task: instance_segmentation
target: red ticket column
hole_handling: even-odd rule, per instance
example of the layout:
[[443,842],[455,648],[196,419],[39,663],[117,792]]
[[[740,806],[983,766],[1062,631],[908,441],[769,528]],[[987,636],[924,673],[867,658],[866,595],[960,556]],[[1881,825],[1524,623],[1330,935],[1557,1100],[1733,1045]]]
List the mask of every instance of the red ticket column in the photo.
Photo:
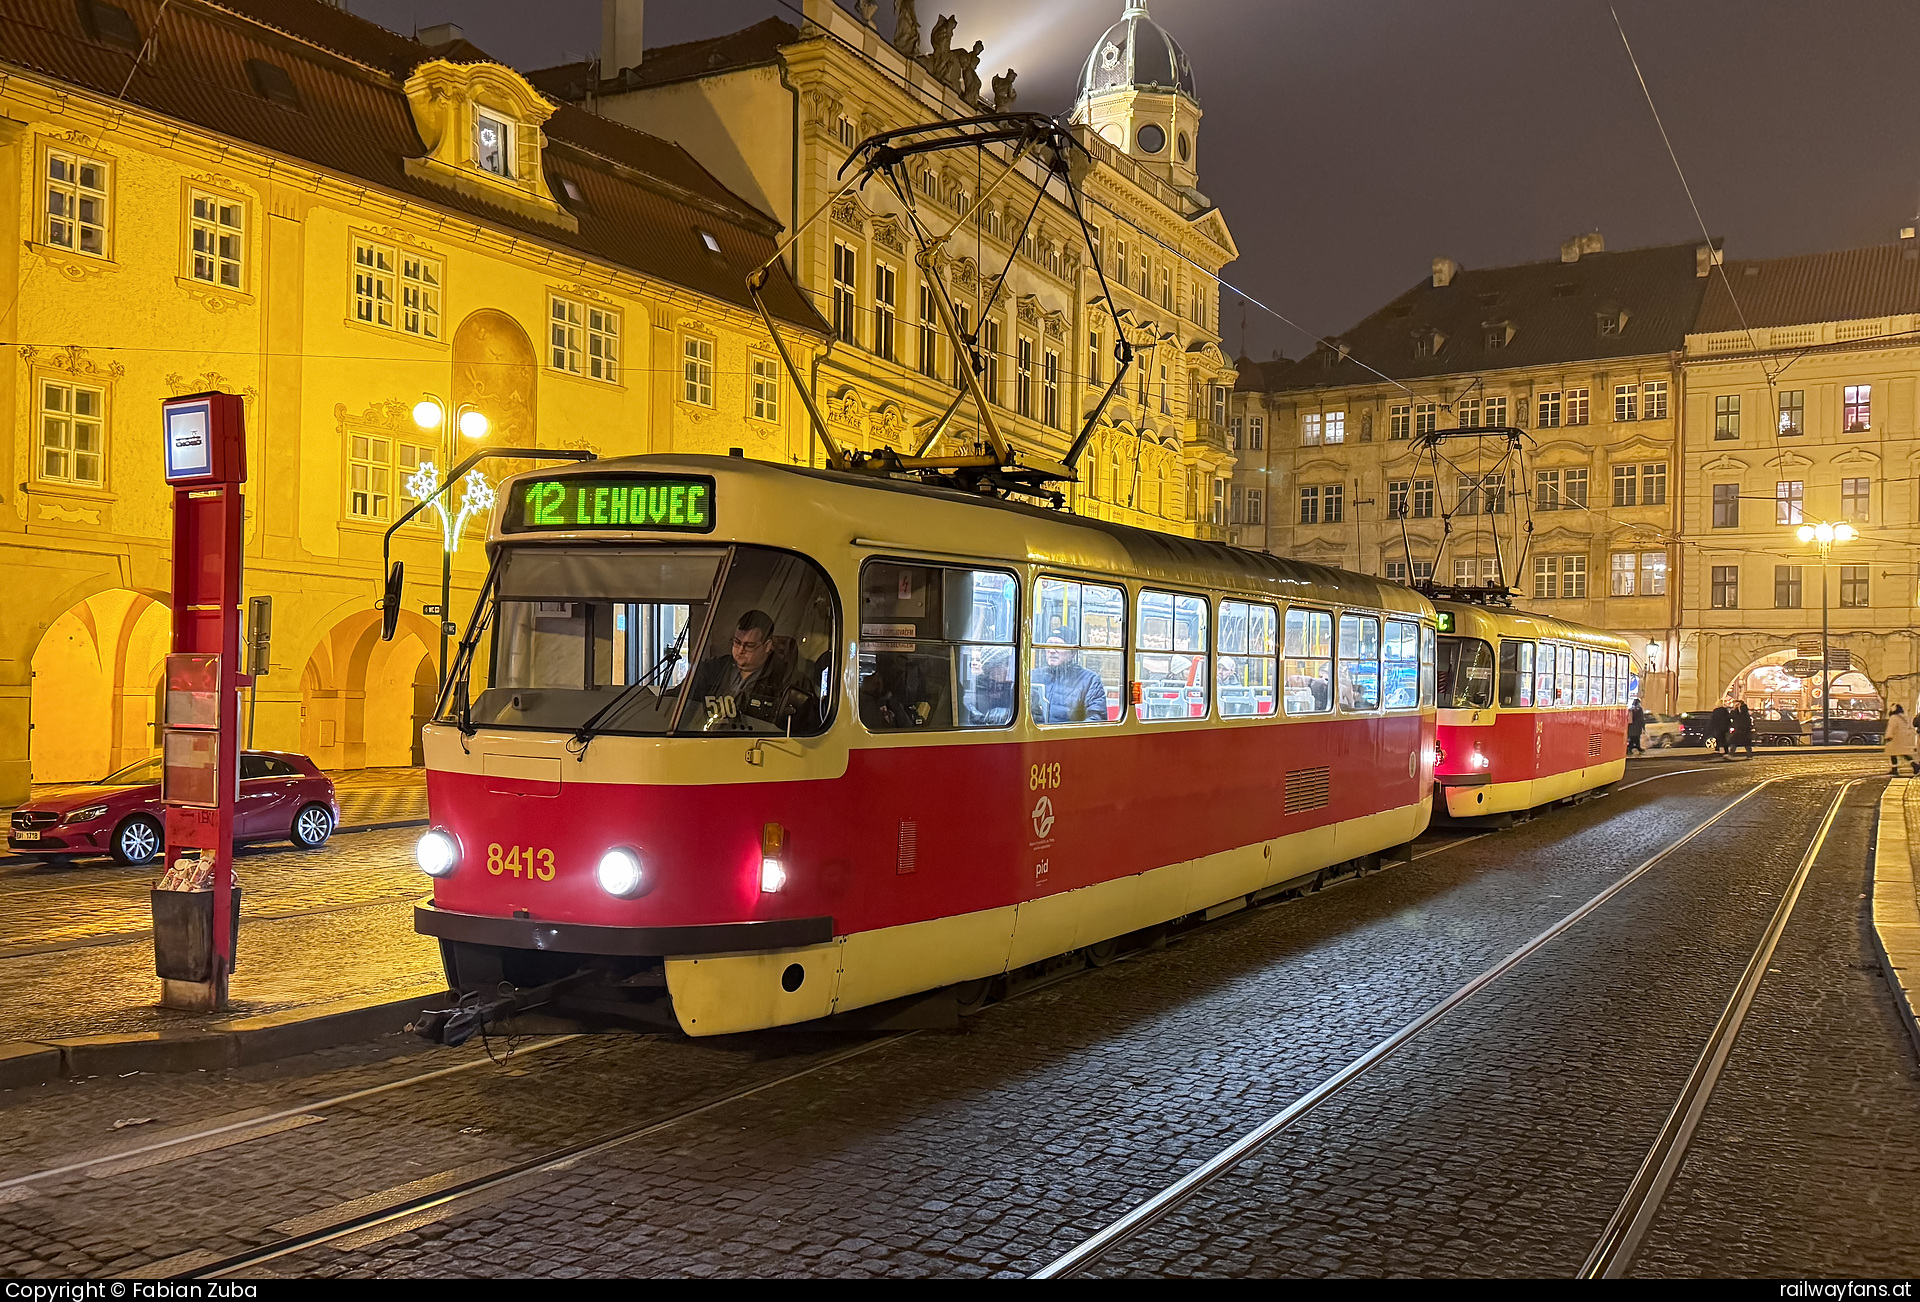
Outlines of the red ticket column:
[[[243,398],[229,393],[206,393],[167,400],[162,407],[167,482],[174,488],[172,645],[163,736],[163,796],[166,807],[166,853],[169,866],[187,850],[213,852],[209,961],[200,961],[204,948],[182,967],[176,953],[171,975],[162,956],[163,1005],[207,1009],[224,1008],[234,953],[232,849],[241,742],[239,724],[243,498],[240,489],[246,478]],[[156,904],[156,955],[162,921]]]

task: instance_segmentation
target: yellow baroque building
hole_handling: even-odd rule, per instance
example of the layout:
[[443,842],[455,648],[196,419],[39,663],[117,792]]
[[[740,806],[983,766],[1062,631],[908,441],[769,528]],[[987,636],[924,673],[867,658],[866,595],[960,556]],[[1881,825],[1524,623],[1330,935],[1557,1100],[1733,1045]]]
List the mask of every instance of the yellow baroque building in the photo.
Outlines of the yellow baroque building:
[[[743,279],[774,253],[779,227],[674,144],[550,100],[446,27],[403,38],[316,0],[13,0],[0,34],[0,407],[11,417],[0,455],[0,807],[21,801],[32,782],[91,780],[152,750],[161,662],[169,643],[170,492],[162,481],[158,404],[168,396],[216,388],[245,395],[248,432],[246,592],[276,599],[271,669],[245,711],[256,747],[302,750],[327,768],[411,764],[437,679],[439,575],[444,523],[431,512],[395,537],[409,576],[399,637],[379,641],[376,606],[382,534],[412,503],[421,477],[481,446],[592,450],[602,456],[677,450],[807,461],[810,433]],[[821,354],[828,327],[783,275],[769,295],[785,341],[805,367]],[[466,608],[481,576],[480,518],[462,519],[455,500],[454,613]],[[453,431],[473,411],[486,418],[480,440]],[[437,403],[439,425],[422,426],[415,407]]]

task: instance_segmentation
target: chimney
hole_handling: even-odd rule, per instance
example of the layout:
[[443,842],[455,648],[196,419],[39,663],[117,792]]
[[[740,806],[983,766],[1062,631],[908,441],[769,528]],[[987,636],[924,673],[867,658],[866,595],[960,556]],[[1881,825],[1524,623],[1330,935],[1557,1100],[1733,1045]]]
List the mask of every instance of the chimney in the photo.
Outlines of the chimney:
[[1431,282],[1433,287],[1438,288],[1447,287],[1463,268],[1457,261],[1447,257],[1435,257],[1431,264]]
[[1560,261],[1566,264],[1576,263],[1584,254],[1604,252],[1604,241],[1599,231],[1592,231],[1569,239],[1560,246]]
[[1722,250],[1711,245],[1702,245],[1696,247],[1696,277],[1709,277],[1712,268],[1722,263],[1724,255]]
[[643,40],[644,0],[602,0],[602,16],[601,77],[616,78],[624,69],[640,67],[643,55]]
[[438,47],[450,44],[463,38],[463,30],[459,25],[452,23],[441,23],[417,31],[416,38],[421,44],[430,47]]

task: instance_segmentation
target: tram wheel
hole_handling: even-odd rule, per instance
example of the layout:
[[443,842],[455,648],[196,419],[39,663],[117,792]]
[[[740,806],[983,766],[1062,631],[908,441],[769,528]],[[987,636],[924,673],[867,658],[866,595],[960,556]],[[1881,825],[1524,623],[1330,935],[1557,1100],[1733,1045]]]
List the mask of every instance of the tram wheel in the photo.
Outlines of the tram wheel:
[[1089,965],[1096,968],[1107,966],[1116,960],[1119,955],[1119,944],[1117,939],[1110,938],[1086,947],[1085,954]]

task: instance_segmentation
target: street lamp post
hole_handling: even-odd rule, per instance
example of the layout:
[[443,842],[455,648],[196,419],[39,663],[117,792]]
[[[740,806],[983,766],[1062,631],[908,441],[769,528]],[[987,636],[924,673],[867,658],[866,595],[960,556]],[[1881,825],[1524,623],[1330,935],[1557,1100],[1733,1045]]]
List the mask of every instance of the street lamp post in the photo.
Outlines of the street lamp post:
[[[489,429],[488,419],[472,404],[464,403],[455,408],[453,421],[446,420],[446,406],[437,396],[429,393],[413,408],[413,418],[418,427],[439,431],[445,466],[450,468],[455,460],[455,428],[460,435],[476,440],[484,437]],[[450,616],[451,558],[459,538],[445,535],[446,511],[443,505],[443,547],[442,586],[439,619],[439,681],[443,686],[446,676],[448,641],[451,627]],[[466,521],[463,512],[461,526]]]
[[1859,535],[1851,525],[1821,522],[1815,525],[1802,525],[1796,532],[1801,543],[1814,543],[1820,552],[1822,580],[1822,710],[1822,744],[1831,744],[1829,619],[1828,612],[1829,589],[1828,573],[1831,550],[1835,544],[1850,542]]

